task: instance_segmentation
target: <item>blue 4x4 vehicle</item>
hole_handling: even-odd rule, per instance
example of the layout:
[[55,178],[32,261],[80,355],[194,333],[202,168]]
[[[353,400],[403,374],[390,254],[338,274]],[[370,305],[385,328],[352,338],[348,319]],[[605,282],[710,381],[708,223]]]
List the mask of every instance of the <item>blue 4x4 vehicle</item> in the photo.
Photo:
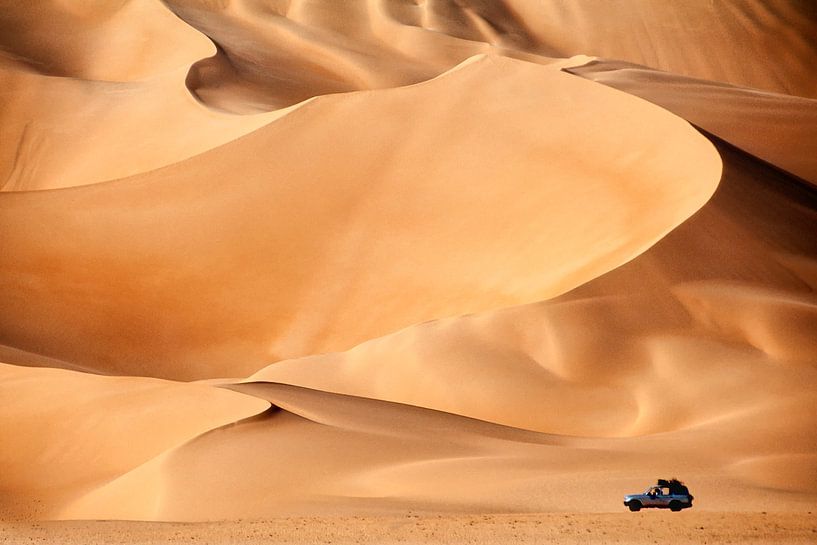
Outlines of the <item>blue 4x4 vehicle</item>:
[[631,511],[638,511],[643,508],[667,508],[673,511],[681,511],[682,509],[691,508],[694,497],[689,492],[688,488],[681,482],[676,479],[667,480],[659,479],[656,485],[649,487],[644,493],[627,495],[624,498],[624,505],[628,507]]

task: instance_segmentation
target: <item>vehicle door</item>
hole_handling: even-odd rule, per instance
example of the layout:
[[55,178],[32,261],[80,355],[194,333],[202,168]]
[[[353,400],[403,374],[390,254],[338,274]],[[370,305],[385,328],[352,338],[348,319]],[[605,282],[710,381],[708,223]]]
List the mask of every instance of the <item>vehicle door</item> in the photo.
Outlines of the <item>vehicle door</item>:
[[673,498],[673,496],[669,494],[669,489],[658,489],[654,501],[656,503],[652,504],[657,507],[668,507],[670,502]]
[[642,502],[645,507],[656,507],[661,504],[661,500],[656,489],[648,489],[643,496]]

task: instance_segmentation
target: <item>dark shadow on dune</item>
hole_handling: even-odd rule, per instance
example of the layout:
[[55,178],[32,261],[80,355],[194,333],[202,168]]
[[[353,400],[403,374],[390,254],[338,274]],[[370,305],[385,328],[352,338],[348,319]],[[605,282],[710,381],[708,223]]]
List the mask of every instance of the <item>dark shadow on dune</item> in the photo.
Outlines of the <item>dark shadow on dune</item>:
[[[322,425],[332,425],[332,421],[338,417],[352,427],[359,425],[365,428],[381,431],[394,430],[395,421],[400,423],[400,433],[419,435],[441,433],[452,430],[467,431],[471,436],[533,445],[588,446],[595,444],[596,437],[572,436],[538,432],[495,423],[466,416],[404,403],[331,392],[306,387],[274,382],[257,381],[222,385],[220,387],[267,401],[272,404],[272,408],[257,416],[266,419],[279,410],[290,412],[300,417]],[[313,414],[326,414],[327,421],[309,415]]]
[[502,0],[497,1],[475,0],[454,0],[455,4],[463,10],[467,10],[484,21],[494,32],[502,38],[505,43],[496,44],[526,52],[552,57],[570,57],[565,51],[538,43],[526,22],[522,18],[508,3]]
[[[817,189],[812,184],[760,159],[705,131],[698,128],[716,147],[723,161],[723,173],[719,186],[708,203],[654,246],[634,260],[552,300],[558,302],[577,300],[602,294],[627,294],[649,270],[657,282],[653,287],[655,297],[664,298],[674,286],[712,281],[761,286],[798,298],[811,297],[817,288],[817,277],[811,278],[810,270],[817,271]],[[779,333],[785,333],[786,324],[781,323]],[[798,265],[793,271],[791,258],[795,258]],[[817,322],[813,332],[817,336]]]
[[651,102],[685,119],[707,135],[716,137],[755,157],[793,177],[817,186],[817,100],[736,86],[731,84],[694,78],[650,68],[625,61],[598,59],[581,66],[562,69],[564,71],[619,90]]

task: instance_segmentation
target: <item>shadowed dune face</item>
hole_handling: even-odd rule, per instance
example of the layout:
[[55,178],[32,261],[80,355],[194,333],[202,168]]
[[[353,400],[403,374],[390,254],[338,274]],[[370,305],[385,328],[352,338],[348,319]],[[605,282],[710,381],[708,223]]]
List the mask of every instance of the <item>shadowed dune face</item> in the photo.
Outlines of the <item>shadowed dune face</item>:
[[174,0],[0,2],[0,332],[0,438],[0,518],[107,518],[192,521],[358,513],[608,511],[658,476],[684,478],[702,510],[805,511],[817,502],[817,237],[815,72],[817,21],[808,2],[722,2],[455,0]]
[[[177,15],[212,39],[219,49],[217,55],[193,65],[188,80],[191,91],[205,103],[218,108],[243,113],[287,106],[317,95],[364,89],[377,89],[417,83],[434,77],[474,55],[491,52],[532,58],[544,52],[531,38],[521,19],[504,3],[433,1],[419,3],[396,1],[318,1],[270,2],[262,0],[241,0],[230,2],[196,2],[171,0],[166,3]],[[549,62],[547,56],[535,62]]]
[[[805,37],[817,34],[817,26],[807,2],[750,3],[746,2],[699,2],[667,3],[650,0],[622,3],[591,0],[564,2],[555,0],[537,1],[429,0],[417,3],[398,0],[296,0],[278,3],[265,0],[236,0],[228,2],[169,0],[165,3],[180,17],[212,39],[220,49],[216,55],[193,66],[187,83],[200,100],[217,108],[244,113],[290,105],[316,95],[417,83],[443,72],[474,54],[493,52],[547,63],[549,58],[587,54],[626,60],[682,74],[817,99],[817,82],[807,59],[817,57],[817,45]],[[697,54],[690,55],[679,43],[696,43]]]
[[684,118],[692,123],[761,159],[768,162],[817,186],[817,158],[813,153],[817,136],[817,100],[736,87],[722,83],[681,77],[677,75],[617,61],[597,60],[581,66],[566,69],[571,72],[651,101]]
[[179,20],[158,0],[38,0],[34,2],[18,2],[14,0],[1,0],[0,5],[0,66],[39,74],[88,80],[127,81],[137,80],[187,65],[212,52],[212,46],[206,38]]
[[771,2],[718,1],[664,2],[660,0],[637,0],[629,2],[608,2],[604,0],[581,0],[568,2],[511,0],[510,4],[534,33],[537,42],[553,44],[562,57],[578,53],[627,61],[682,75],[799,96],[817,98],[817,81],[810,64],[817,55],[817,43],[809,37],[817,33],[817,21],[813,3],[808,0],[786,0]]

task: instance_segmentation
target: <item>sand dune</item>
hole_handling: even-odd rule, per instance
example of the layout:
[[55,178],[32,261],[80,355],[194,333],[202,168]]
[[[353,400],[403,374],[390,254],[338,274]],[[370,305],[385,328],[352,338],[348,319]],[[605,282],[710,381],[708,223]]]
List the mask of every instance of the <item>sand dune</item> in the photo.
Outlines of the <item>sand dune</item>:
[[0,69],[5,106],[0,112],[0,121],[4,127],[4,139],[0,147],[0,189],[5,191],[61,188],[107,181],[149,171],[178,162],[238,138],[268,123],[285,112],[275,112],[263,115],[240,117],[224,115],[205,108],[189,94],[184,84],[187,68],[183,67],[152,78],[135,82],[89,81],[41,75]]
[[0,499],[0,517],[55,517],[60,506],[104,482],[134,468],[167,450],[209,430],[264,411],[269,403],[221,389],[193,384],[172,383],[155,379],[136,377],[106,377],[55,369],[36,369],[0,364],[0,397],[3,401],[0,426],[0,488],[4,491]]
[[[564,3],[431,1],[416,5],[393,1],[363,2],[289,2],[237,1],[224,3],[146,0],[142,2],[39,3],[36,9],[13,5],[4,10],[1,80],[6,104],[0,117],[8,136],[0,146],[0,187],[5,190],[42,189],[82,185],[124,177],[176,162],[229,141],[271,120],[217,116],[216,110],[245,113],[274,110],[319,95],[363,89],[380,89],[420,82],[439,75],[477,53],[501,54],[541,63],[578,54],[596,54],[637,62],[680,73],[797,95],[817,97],[817,82],[803,60],[814,54],[814,45],[800,38],[816,31],[799,3],[781,3],[771,6],[692,3],[668,7],[647,1],[624,7],[593,1]],[[745,126],[747,109],[768,127],[779,129],[768,141],[799,168],[803,154],[786,152],[786,145],[804,141],[787,131],[789,116],[814,110],[807,101],[787,100],[784,106],[767,96],[762,115],[755,96],[707,101],[706,97],[728,88],[716,85],[685,109],[699,111],[691,117],[727,128],[736,117]],[[699,42],[702,51],[719,51],[719,62],[677,54],[677,42]],[[644,36],[622,32],[618,26],[663,29]],[[663,105],[669,100],[690,100],[668,89]],[[762,56],[744,60],[748,44]],[[214,110],[194,107],[197,98]],[[707,110],[707,105],[719,108],[718,116]],[[775,63],[759,63],[756,59],[775,59]],[[192,94],[180,86],[184,79]],[[774,41],[766,38],[774,30]]]
[[[482,57],[423,85],[375,92],[324,97],[303,106],[246,137],[170,167],[114,183],[54,192],[31,192],[0,195],[7,258],[2,263],[0,339],[7,345],[102,371],[185,379],[246,375],[274,360],[342,349],[420,321],[534,301],[557,295],[633,258],[699,208],[712,195],[721,164],[712,146],[685,122],[645,102],[552,68],[503,58]],[[598,123],[624,125],[637,117],[641,123],[617,134],[594,130]],[[32,206],[41,212],[37,226],[29,221]],[[509,92],[516,97],[510,105],[501,101]]]
[[130,81],[142,79],[185,66],[213,52],[213,46],[207,39],[173,16],[160,0],[84,0],[80,2],[60,0],[39,0],[35,2],[18,2],[14,0],[3,0],[0,4],[0,66],[51,76],[103,81]]
[[737,87],[721,83],[694,79],[617,61],[595,60],[583,66],[566,68],[571,72],[651,101],[753,155],[805,180],[817,185],[817,158],[814,153],[817,139],[817,100],[810,99]]
[[[280,108],[319,94],[391,87],[420,82],[442,73],[471,56],[482,53],[504,54],[536,62],[585,54],[630,61],[687,75],[817,99],[817,82],[808,60],[817,54],[817,45],[807,38],[817,33],[817,25],[804,2],[777,2],[772,5],[740,2],[686,2],[669,4],[652,0],[618,3],[601,0],[536,1],[427,0],[419,3],[394,0],[294,1],[237,0],[229,2],[168,0],[167,5],[180,17],[212,39],[219,49],[218,54],[193,66],[189,81],[192,92],[207,104],[230,111],[247,112]],[[679,43],[696,43],[696,55],[678,47]]]
[[[414,326],[396,334],[362,344],[349,352],[278,362],[253,375],[250,380],[270,380],[427,407],[542,432],[577,435],[626,437],[691,430],[728,418],[731,426],[755,426],[757,406],[779,416],[763,418],[765,426],[741,439],[754,444],[750,451],[758,455],[758,436],[776,437],[770,443],[782,453],[815,455],[811,426],[817,411],[813,395],[817,382],[815,331],[817,327],[817,300],[814,296],[817,240],[817,208],[813,191],[725,144],[720,150],[725,162],[724,177],[713,199],[694,216],[633,261],[548,302]],[[804,477],[791,472],[775,481],[799,489]],[[779,475],[787,474],[786,463],[778,464]]]
[[548,62],[532,39],[511,7],[501,3],[434,1],[419,3],[392,1],[303,2],[268,2],[256,0],[217,3],[182,0],[169,0],[167,4],[177,15],[212,39],[219,49],[216,55],[193,65],[188,82],[192,92],[204,102],[214,107],[241,113],[279,108],[319,95],[365,89],[380,89],[421,82],[441,74],[474,55],[492,52]]
[[[817,123],[816,20],[808,1],[738,2],[451,0],[147,0],[51,2],[0,2],[0,363],[0,519],[109,519],[199,522],[296,516],[393,518],[411,511],[457,520],[469,513],[607,512],[622,509],[621,497],[660,477],[680,476],[693,488],[696,512],[730,512],[761,525],[760,512],[780,512],[802,543],[805,515],[817,502]],[[648,528],[668,520],[639,513]]]
[[604,0],[580,0],[568,2],[549,0],[533,2],[520,0],[508,2],[534,35],[536,41],[548,47],[551,56],[560,57],[579,53],[640,64],[682,75],[803,97],[817,98],[817,79],[810,63],[817,53],[817,44],[810,38],[817,30],[813,4],[809,1],[787,0],[769,2],[707,1],[664,2],[660,0],[637,0],[626,2],[608,2]]
[[[92,492],[66,507],[59,517],[152,520],[216,520],[242,518],[256,519],[289,514],[337,515],[354,513],[385,514],[408,511],[476,512],[603,511],[619,501],[620,490],[640,486],[638,475],[645,471],[660,472],[671,466],[699,480],[706,498],[700,508],[753,510],[780,502],[805,508],[813,499],[813,494],[770,490],[746,494],[746,487],[713,468],[734,445],[717,437],[734,422],[726,421],[691,433],[626,441],[576,438],[532,433],[409,406],[266,383],[251,383],[233,387],[239,391],[271,401],[279,409],[203,435]],[[610,475],[600,484],[587,467]],[[683,448],[711,441],[711,450]]]

